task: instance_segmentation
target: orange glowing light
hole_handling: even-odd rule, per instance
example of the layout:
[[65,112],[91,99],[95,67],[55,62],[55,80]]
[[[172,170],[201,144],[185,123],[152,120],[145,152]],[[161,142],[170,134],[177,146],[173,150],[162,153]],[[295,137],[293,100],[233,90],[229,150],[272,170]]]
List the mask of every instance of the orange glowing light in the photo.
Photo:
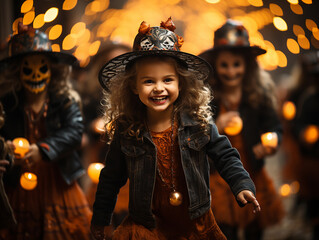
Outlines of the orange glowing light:
[[277,55],[278,59],[278,66],[281,67],[286,67],[287,65],[287,59],[286,55],[282,52],[278,50],[276,50]]
[[28,25],[31,24],[35,17],[35,13],[34,11],[30,11],[26,13],[23,18],[23,23],[24,25]]
[[312,20],[310,19],[306,19],[305,24],[306,22],[306,27],[307,27],[309,31],[311,31],[316,28],[318,28],[317,24]]
[[283,184],[280,188],[280,192],[282,196],[286,197],[290,195],[291,191],[291,188],[289,184]]
[[30,11],[33,7],[33,0],[26,0],[21,6],[21,13],[26,13]]
[[28,172],[26,172],[22,174],[20,178],[20,184],[23,189],[28,190],[33,190],[37,185],[37,177],[34,173]]
[[300,51],[299,45],[298,44],[294,39],[290,38],[288,38],[287,41],[287,47],[290,52],[294,54],[298,54]]
[[306,36],[302,35],[298,35],[298,42],[301,48],[306,49],[310,49],[310,43],[308,39],[307,40]]
[[272,3],[270,3],[269,6],[270,11],[275,15],[279,16],[283,16],[283,11],[281,7],[276,4]]
[[298,1],[300,0],[287,0],[289,3],[294,4],[298,4]]
[[292,195],[293,194],[295,194],[299,192],[300,188],[300,183],[297,181],[293,181],[290,185]]
[[58,44],[52,44],[51,48],[52,46],[52,51],[55,52],[60,52],[60,45]]
[[44,21],[44,14],[40,14],[36,16],[33,22],[33,28],[37,29],[42,27],[43,26],[45,22]]
[[262,7],[263,5],[263,1],[261,0],[248,0],[248,1],[252,6],[257,7]]
[[48,36],[49,34],[49,39],[52,40],[54,40],[58,38],[58,36],[59,38],[62,32],[62,25],[58,24],[54,26],[50,29]]
[[233,136],[239,134],[241,132],[243,125],[242,119],[238,116],[234,116],[229,123],[224,129],[224,132],[228,135]]
[[100,134],[105,132],[104,124],[105,124],[103,119],[101,118],[97,118],[97,119],[93,121],[94,130],[96,133],[100,133]]
[[298,4],[291,4],[290,7],[293,13],[294,12],[295,14],[302,15],[303,14],[303,10],[301,6]]
[[62,43],[62,49],[65,50],[69,50],[73,48],[76,44],[76,39],[71,35],[67,35],[64,39]]
[[261,135],[261,141],[263,145],[263,146],[267,147],[271,147],[276,148],[278,144],[278,137],[276,133],[274,132],[268,132]]
[[319,29],[318,28],[314,28],[312,32],[313,33],[313,37],[318,40],[319,40]]
[[63,3],[62,9],[65,10],[69,10],[73,9],[76,5],[77,4],[77,0],[65,0]]
[[288,29],[287,24],[284,19],[283,19],[280,17],[274,17],[273,19],[273,23],[276,28],[281,31],[286,31]]
[[88,174],[93,183],[97,183],[96,184],[99,182],[99,178],[101,170],[104,168],[104,164],[100,163],[91,163],[88,168]]
[[89,55],[92,56],[93,56],[98,52],[101,42],[98,40],[90,44],[89,51]]
[[15,138],[13,141],[13,143],[15,147],[14,153],[15,153],[17,158],[23,158],[28,151],[29,151],[29,147],[30,145],[28,140],[24,138]]
[[316,142],[318,140],[319,136],[319,130],[318,126],[314,125],[309,125],[309,127],[308,125],[304,131],[304,134],[303,135],[304,139],[307,143],[312,144]]
[[47,22],[51,22],[57,17],[59,10],[58,8],[54,7],[53,7],[49,9],[45,12],[44,17],[44,21]]
[[305,35],[305,32],[301,26],[297,25],[294,24],[293,27],[293,31],[296,36],[301,35]]
[[294,103],[290,101],[286,101],[283,105],[282,110],[283,115],[285,119],[290,120],[291,120],[295,117],[296,111],[296,107]]

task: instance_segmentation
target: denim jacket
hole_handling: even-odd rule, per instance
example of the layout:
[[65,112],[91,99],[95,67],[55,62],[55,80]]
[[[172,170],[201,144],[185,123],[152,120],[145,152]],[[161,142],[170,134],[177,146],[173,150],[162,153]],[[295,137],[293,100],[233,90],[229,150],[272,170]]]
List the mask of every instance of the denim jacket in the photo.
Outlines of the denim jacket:
[[[66,96],[59,97],[50,95],[49,98],[50,98],[47,115],[44,125],[45,124],[47,136],[36,143],[42,155],[44,161],[47,161],[57,165],[64,180],[67,184],[71,184],[84,174],[85,172],[81,163],[79,153],[76,151],[80,148],[82,135],[84,127],[82,115],[78,103]],[[24,108],[23,104],[19,104],[15,107],[16,100],[11,94],[0,100],[3,104],[6,115],[5,124],[0,131],[0,134],[7,140],[11,140],[17,137],[26,137],[27,130],[24,118]],[[19,183],[19,166],[15,166],[6,175],[6,184],[14,186]],[[23,94],[19,91],[19,103],[23,102]]]
[[[116,197],[121,186],[125,184],[128,177],[130,181],[129,214],[135,222],[143,225],[148,228],[155,228],[155,220],[151,210],[153,194],[155,183],[157,161],[156,154],[156,148],[148,131],[142,132],[143,140],[137,140],[136,138],[126,137],[118,133],[115,134],[108,153],[106,157],[106,164],[101,172],[93,210],[92,224],[102,226],[109,225],[116,201]],[[209,162],[207,156],[214,161],[216,168],[229,185],[235,196],[241,191],[246,189],[255,193],[255,189],[254,184],[246,171],[243,167],[236,149],[232,148],[230,143],[226,137],[218,133],[216,126],[211,120],[206,129],[201,128],[198,122],[195,121],[185,114],[181,114],[178,131],[178,139],[180,147],[181,159],[188,191],[188,195],[190,203],[188,208],[190,218],[194,219],[202,215],[210,209],[209,170]]]

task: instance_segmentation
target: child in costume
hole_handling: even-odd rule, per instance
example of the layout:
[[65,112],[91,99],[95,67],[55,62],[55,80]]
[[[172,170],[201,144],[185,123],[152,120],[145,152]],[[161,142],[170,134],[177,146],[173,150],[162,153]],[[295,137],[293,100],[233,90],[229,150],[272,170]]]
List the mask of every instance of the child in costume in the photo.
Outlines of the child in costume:
[[101,172],[93,210],[91,230],[97,240],[103,239],[105,230],[110,223],[118,191],[130,179],[129,214],[113,234],[113,239],[226,239],[215,222],[213,213],[210,208],[209,167],[208,156],[214,161],[218,170],[228,183],[240,205],[252,203],[255,212],[261,211],[258,202],[254,196],[254,185],[240,161],[238,152],[231,146],[227,138],[218,134],[217,128],[213,122],[209,104],[212,95],[204,82],[210,73],[210,67],[207,62],[196,56],[180,51],[183,39],[174,33],[175,27],[170,17],[166,22],[162,22],[160,27],[151,27],[143,21],[135,39],[132,52],[121,55],[111,60],[100,71],[100,82],[105,91],[105,110],[109,132],[112,137],[104,168]]
[[[5,123],[0,132],[1,136],[6,140],[8,145],[15,150],[12,140],[18,137],[25,137],[30,143],[30,147],[24,157],[16,158],[14,165],[11,169],[5,172],[4,181],[9,201],[12,207],[18,223],[17,227],[8,229],[7,234],[0,234],[0,239],[30,239],[34,240],[79,239],[88,240],[91,236],[89,227],[90,223],[91,212],[85,196],[76,181],[84,173],[77,150],[80,146],[83,129],[83,121],[76,92],[71,87],[68,78],[71,66],[76,63],[76,58],[71,55],[52,51],[50,41],[45,33],[19,23],[18,34],[14,35],[9,42],[9,57],[0,62],[1,78],[1,99],[5,113]],[[20,186],[19,181],[21,174],[27,171],[37,174],[37,186],[32,190],[25,190]]]
[[319,209],[318,205],[319,199],[319,194],[317,188],[319,184],[319,140],[318,136],[319,130],[319,51],[311,51],[302,54],[300,60],[295,68],[300,68],[299,73],[292,76],[297,79],[296,84],[293,88],[289,90],[286,100],[294,103],[296,110],[295,115],[289,119],[285,119],[285,135],[283,141],[283,147],[287,160],[284,169],[284,175],[287,180],[292,181],[297,181],[300,185],[300,189],[297,195],[296,207],[300,204],[304,204],[306,207],[305,217],[309,222],[312,228],[312,239],[319,239]]
[[[256,46],[250,46],[248,32],[241,23],[229,19],[223,26],[216,30],[214,38],[214,47],[199,55],[208,61],[215,70],[210,82],[215,97],[212,102],[215,120],[219,133],[227,135],[232,145],[239,151],[243,165],[250,175],[256,186],[256,196],[263,210],[256,215],[251,213],[250,207],[242,209],[237,206],[226,183],[215,170],[211,173],[212,207],[216,220],[224,234],[230,239],[238,239],[237,233],[239,228],[243,228],[245,232],[245,239],[261,239],[263,231],[267,226],[278,223],[283,216],[283,210],[280,197],[277,193],[272,180],[268,175],[264,167],[264,158],[277,152],[278,146],[264,146],[261,142],[261,134],[271,131],[278,139],[279,144],[282,136],[282,129],[279,117],[276,111],[274,84],[270,77],[258,65],[256,57],[267,52]],[[242,122],[242,129],[238,128],[237,132],[229,130],[228,126],[235,127],[237,118]]]

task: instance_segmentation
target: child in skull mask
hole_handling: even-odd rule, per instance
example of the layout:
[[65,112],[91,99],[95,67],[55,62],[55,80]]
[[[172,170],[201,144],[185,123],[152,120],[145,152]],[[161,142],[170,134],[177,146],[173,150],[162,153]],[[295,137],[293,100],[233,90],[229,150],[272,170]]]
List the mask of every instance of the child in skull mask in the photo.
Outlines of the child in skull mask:
[[[9,200],[11,204],[18,223],[16,228],[7,229],[6,233],[1,233],[0,236],[7,240],[14,239],[52,240],[59,239],[81,239],[86,240],[90,239],[89,226],[89,220],[91,216],[91,211],[83,193],[76,181],[84,172],[76,150],[80,147],[83,128],[82,117],[79,105],[79,99],[76,93],[72,89],[69,83],[68,74],[72,65],[76,63],[76,59],[71,55],[51,51],[51,44],[46,34],[20,23],[18,33],[9,40],[9,57],[0,62],[0,69],[2,73],[0,97],[6,114],[5,124],[1,130],[1,134],[7,141],[7,143],[14,151],[15,147],[12,141],[16,137],[25,137],[30,143],[29,151],[22,157],[16,156],[15,163],[13,167],[4,174],[4,181]],[[26,190],[21,187],[19,181],[21,174],[27,171],[37,174],[37,186],[32,190]]]

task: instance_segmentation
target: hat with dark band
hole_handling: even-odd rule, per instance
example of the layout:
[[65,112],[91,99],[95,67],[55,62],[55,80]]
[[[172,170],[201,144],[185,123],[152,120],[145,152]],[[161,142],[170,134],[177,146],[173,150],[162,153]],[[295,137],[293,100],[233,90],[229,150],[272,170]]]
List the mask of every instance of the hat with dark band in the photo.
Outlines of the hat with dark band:
[[75,65],[78,63],[76,57],[70,54],[59,52],[53,52],[51,47],[51,43],[46,33],[40,31],[35,29],[30,26],[25,26],[20,22],[18,25],[18,34],[12,36],[8,43],[8,57],[0,61],[0,72],[18,60],[27,55],[36,54],[43,54],[47,56],[52,62],[57,63],[62,63],[71,65]]
[[213,48],[209,49],[198,56],[206,57],[204,56],[215,54],[221,50],[242,49],[246,49],[251,52],[255,56],[257,56],[266,53],[266,51],[258,46],[252,46],[250,45],[248,32],[244,26],[239,22],[234,20],[228,19],[224,25],[215,31],[214,38],[214,43]]
[[108,88],[107,83],[119,74],[123,74],[127,68],[129,66],[135,61],[140,58],[148,56],[168,56],[176,59],[190,71],[194,73],[199,80],[206,80],[211,72],[212,71],[210,65],[203,59],[194,55],[179,51],[183,43],[183,38],[174,33],[176,27],[170,17],[166,22],[161,22],[160,27],[152,27],[144,22],[141,23],[138,33],[135,38],[133,46],[133,51],[128,53],[123,54],[114,58],[105,64],[100,71],[99,76],[99,80],[102,87],[107,90]]

